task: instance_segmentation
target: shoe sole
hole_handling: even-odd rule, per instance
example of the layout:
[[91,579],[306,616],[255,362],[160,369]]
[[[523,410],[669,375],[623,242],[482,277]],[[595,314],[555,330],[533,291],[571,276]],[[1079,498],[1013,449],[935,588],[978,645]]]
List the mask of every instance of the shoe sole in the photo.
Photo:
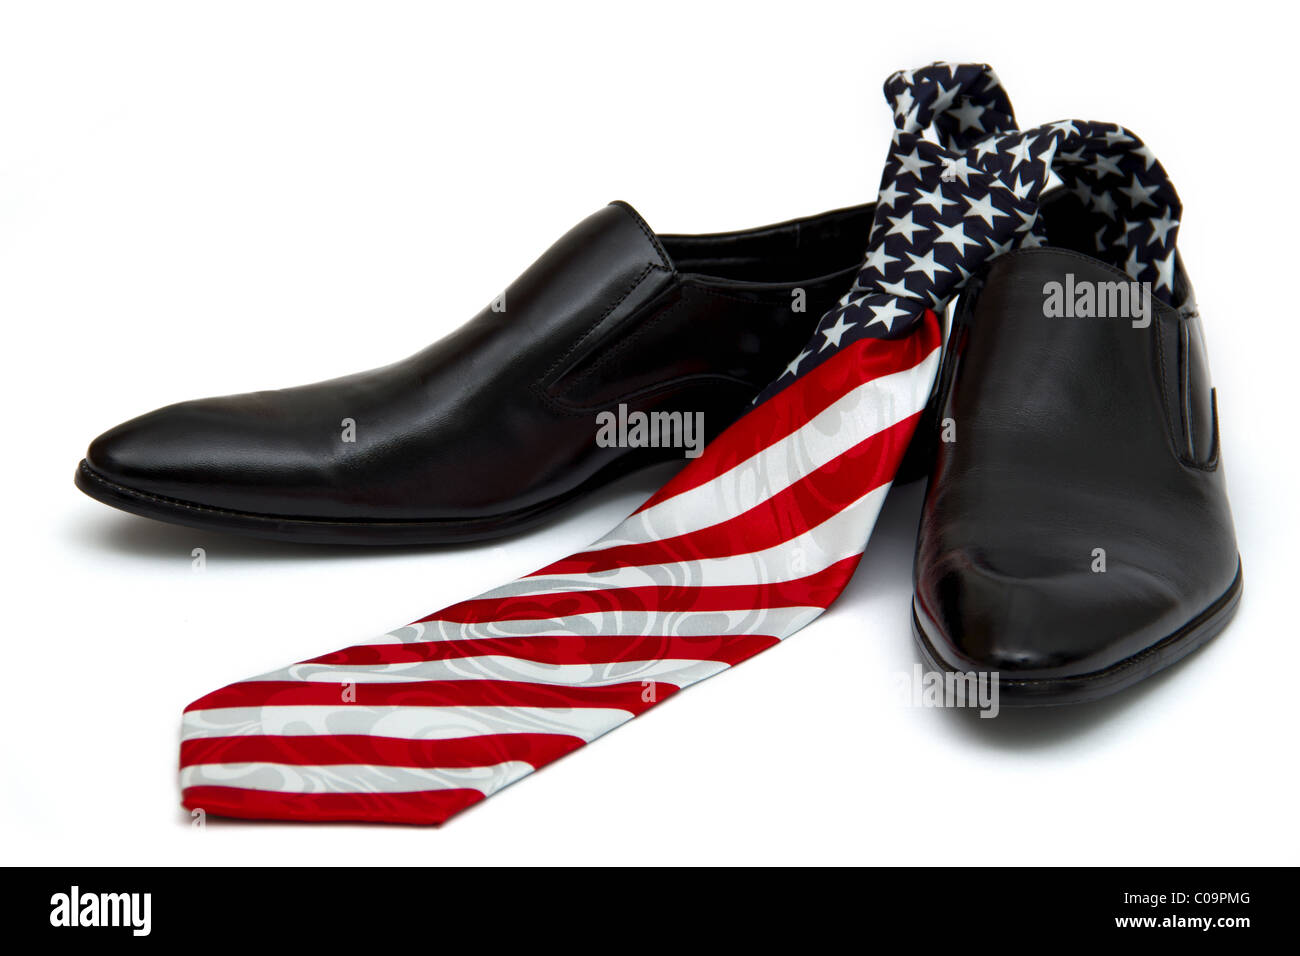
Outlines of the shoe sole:
[[[1089,702],[1117,693],[1170,666],[1207,643],[1221,632],[1237,611],[1242,589],[1242,571],[1240,557],[1237,572],[1231,587],[1208,608],[1177,631],[1140,652],[1100,671],[1058,678],[1014,679],[998,677],[999,705],[1014,707],[1054,706]],[[912,628],[918,647],[928,667],[937,672],[955,673],[952,667],[941,662],[926,633],[914,597],[912,611]]]
[[568,504],[606,484],[651,464],[619,459],[568,493],[529,507],[482,518],[384,521],[355,521],[278,516],[217,508],[140,491],[120,484],[95,471],[84,459],[75,474],[75,486],[89,497],[127,513],[191,528],[296,543],[384,546],[415,545],[446,545],[488,540],[520,532],[544,522]]

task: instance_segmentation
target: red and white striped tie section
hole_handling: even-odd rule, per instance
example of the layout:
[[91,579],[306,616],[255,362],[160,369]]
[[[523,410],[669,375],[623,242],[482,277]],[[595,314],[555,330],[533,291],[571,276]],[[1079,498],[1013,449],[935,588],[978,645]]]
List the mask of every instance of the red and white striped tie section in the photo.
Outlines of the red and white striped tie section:
[[[185,807],[227,817],[437,823],[625,722],[676,692],[774,645],[818,617],[845,587],[859,560],[935,380],[943,342],[934,310],[944,288],[924,269],[910,273],[905,301],[860,282],[824,319],[814,339],[765,397],[630,517],[588,550],[376,639],[222,688],[192,703],[184,714],[180,777]],[[982,101],[1007,129],[1011,110],[988,68],[974,67],[945,107],[965,108]],[[878,210],[871,243],[877,265],[898,240],[887,214],[912,209],[910,197],[895,195]],[[896,136],[882,184],[890,187],[908,175],[912,135]],[[951,91],[927,79],[937,67],[905,75],[909,97],[932,105]],[[916,111],[895,112],[915,128]]]
[[596,545],[532,575],[368,642],[226,687],[191,703],[184,715],[181,770],[184,806],[213,814],[249,818],[437,823],[639,714],[677,691],[766,649],[813,620],[840,593],[852,574],[934,381],[941,345],[934,314],[913,334],[897,340],[861,339],[745,416],[639,510]]

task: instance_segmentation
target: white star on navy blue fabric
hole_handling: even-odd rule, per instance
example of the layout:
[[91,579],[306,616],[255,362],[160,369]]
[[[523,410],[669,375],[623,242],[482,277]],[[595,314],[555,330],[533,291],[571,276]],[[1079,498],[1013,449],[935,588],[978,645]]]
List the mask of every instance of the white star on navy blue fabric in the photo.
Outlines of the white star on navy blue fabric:
[[1159,289],[1172,290],[1176,273],[1175,240],[1181,206],[1159,163],[1135,135],[1117,125],[1065,120],[1020,132],[1009,101],[991,69],[982,65],[939,64],[892,75],[884,86],[896,119],[865,260],[849,291],[820,320],[815,337],[762,397],[805,374],[861,338],[906,335],[927,309],[942,310],[980,266],[1015,249],[1041,246],[1048,240],[1039,210],[1040,195],[1057,181],[1078,198],[1100,258]]

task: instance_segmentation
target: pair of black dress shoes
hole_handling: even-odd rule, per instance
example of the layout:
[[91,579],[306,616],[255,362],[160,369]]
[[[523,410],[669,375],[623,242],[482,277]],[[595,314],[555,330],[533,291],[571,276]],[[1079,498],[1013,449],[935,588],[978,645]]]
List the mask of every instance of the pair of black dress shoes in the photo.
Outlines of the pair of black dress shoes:
[[[592,418],[601,410],[703,414],[709,438],[738,416],[802,345],[858,271],[874,209],[867,205],[739,233],[657,236],[630,206],[615,202],[576,225],[470,323],[416,355],[384,368],[305,387],[183,402],[126,422],[95,439],[76,473],[78,488],[127,512],[195,527],[297,541],[370,544],[445,543],[490,538],[524,529],[623,473],[683,455],[680,447],[617,447],[597,442]],[[1004,704],[1084,701],[1123,688],[1194,650],[1220,630],[1236,607],[1242,578],[1219,454],[1218,421],[1198,316],[1186,276],[1177,272],[1170,304],[1153,301],[1147,326],[1085,318],[1044,320],[1044,289],[1054,282],[1115,283],[1128,277],[1095,256],[1087,210],[1062,191],[1042,205],[1048,243],[1002,256],[971,278],[956,303],[940,380],[908,459],[930,471],[915,561],[914,627],[925,660],[946,671],[998,671]]]

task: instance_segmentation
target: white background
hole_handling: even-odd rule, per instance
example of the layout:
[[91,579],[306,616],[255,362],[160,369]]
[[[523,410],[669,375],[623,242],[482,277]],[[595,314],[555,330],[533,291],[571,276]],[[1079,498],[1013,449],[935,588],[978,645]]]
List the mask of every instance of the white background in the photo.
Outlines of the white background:
[[[668,862],[1101,863],[1296,863],[1295,390],[1296,162],[1294,32],[1264,6],[961,3],[519,4],[262,3],[3,3],[0,15],[0,313],[5,335],[2,415],[5,621],[0,701],[0,842],[6,862],[75,864]],[[1118,121],[1137,131],[1165,162],[1187,205],[1180,243],[1205,313],[1246,584],[1240,615],[1216,642],[1168,672],[1101,704],[988,719],[898,705],[889,681],[916,661],[909,629],[910,566],[920,487],[895,491],[853,584],[828,614],[781,646],[692,690],[438,828],[223,823],[196,830],[179,805],[175,774],[180,710],[218,686],[378,634],[578,549],[614,524],[666,476],[663,471],[624,482],[545,530],[480,548],[367,550],[279,545],[175,528],[114,512],[73,489],[72,473],[90,438],[123,419],[180,399],[310,382],[402,358],[467,320],[567,228],[612,198],[628,199],[660,231],[706,231],[762,224],[873,199],[891,125],[879,88],[888,72],[937,59],[990,61],[1001,74],[1025,126],[1066,117]],[[191,548],[207,548],[207,573],[191,573]]]

